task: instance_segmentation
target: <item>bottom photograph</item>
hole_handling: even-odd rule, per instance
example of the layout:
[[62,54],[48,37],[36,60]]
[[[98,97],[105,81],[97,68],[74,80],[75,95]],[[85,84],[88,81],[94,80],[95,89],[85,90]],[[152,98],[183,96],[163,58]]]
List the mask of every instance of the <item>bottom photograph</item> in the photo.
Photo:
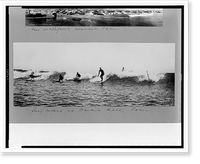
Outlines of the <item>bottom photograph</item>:
[[14,66],[13,70],[14,90],[14,107],[31,107],[35,106],[46,107],[133,107],[138,106],[143,107],[147,106],[166,107],[175,106],[175,44],[171,43],[14,43]]

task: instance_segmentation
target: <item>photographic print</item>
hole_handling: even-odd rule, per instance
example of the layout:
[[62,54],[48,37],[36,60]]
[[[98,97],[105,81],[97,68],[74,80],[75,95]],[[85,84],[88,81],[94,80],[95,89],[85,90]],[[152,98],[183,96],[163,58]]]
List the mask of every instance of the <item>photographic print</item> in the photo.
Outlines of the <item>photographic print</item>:
[[26,8],[26,25],[29,26],[147,26],[162,27],[163,23],[163,9],[147,9],[143,8],[139,9],[109,8],[45,8]]
[[77,107],[106,106],[111,107],[154,106],[174,106],[175,102],[174,90],[175,84],[175,44],[165,43],[14,43],[14,106],[25,107],[34,106],[61,107]]
[[6,20],[6,57],[6,120],[5,149],[25,151],[29,148],[48,148],[56,148],[48,151],[55,151],[59,148],[66,148],[57,150],[71,152],[71,147],[75,151],[81,150],[94,151],[115,150],[119,153],[122,149],[134,152],[144,151],[185,151],[187,138],[184,126],[187,115],[187,108],[184,108],[184,93],[185,67],[184,34],[185,6],[181,3],[177,5],[169,3],[165,5],[160,3],[152,5],[144,4],[105,5],[101,4],[97,5],[64,4],[58,3],[56,7],[51,5],[43,6],[43,4],[38,6],[29,4],[22,6],[5,6]]

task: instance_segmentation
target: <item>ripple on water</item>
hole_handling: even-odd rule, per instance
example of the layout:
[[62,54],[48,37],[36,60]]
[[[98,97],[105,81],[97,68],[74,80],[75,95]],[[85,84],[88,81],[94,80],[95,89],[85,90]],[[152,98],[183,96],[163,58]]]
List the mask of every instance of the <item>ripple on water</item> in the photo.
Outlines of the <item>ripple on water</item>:
[[53,84],[46,81],[37,81],[28,85],[23,85],[24,81],[20,80],[14,82],[14,106],[22,106],[20,107],[29,106],[44,106],[53,107],[60,106],[64,107],[73,106],[77,107],[82,106],[108,106],[112,107],[121,106],[119,107],[126,106],[174,106],[175,102],[174,97],[174,86],[169,86],[162,84],[158,84],[150,86],[146,85],[128,85],[124,86],[119,84],[113,85],[105,83],[103,87],[99,85],[88,82],[82,82],[77,85],[75,82],[55,83]]

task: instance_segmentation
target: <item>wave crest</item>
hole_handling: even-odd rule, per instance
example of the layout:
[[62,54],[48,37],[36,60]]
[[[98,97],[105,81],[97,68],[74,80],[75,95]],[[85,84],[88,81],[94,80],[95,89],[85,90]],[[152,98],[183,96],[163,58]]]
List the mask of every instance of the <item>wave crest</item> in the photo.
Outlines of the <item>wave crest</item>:
[[[137,73],[133,71],[125,71],[121,72],[118,72],[105,74],[103,81],[109,83],[114,83],[123,84],[121,83],[130,84],[134,84],[141,83],[139,84],[153,83],[157,83],[161,84],[165,83],[170,84],[174,84],[175,74],[173,73]],[[41,70],[38,71],[18,69],[14,69],[14,79],[28,79],[31,77],[29,76],[33,71],[35,76],[37,76],[41,75],[40,77],[36,77],[35,80],[49,80],[51,81],[58,80],[60,74],[64,77],[64,81],[71,81],[75,79],[76,77],[76,73],[70,72],[47,71]],[[88,81],[92,83],[99,82],[101,81],[100,77],[94,74],[90,73],[81,73],[81,77],[80,80],[84,81]]]

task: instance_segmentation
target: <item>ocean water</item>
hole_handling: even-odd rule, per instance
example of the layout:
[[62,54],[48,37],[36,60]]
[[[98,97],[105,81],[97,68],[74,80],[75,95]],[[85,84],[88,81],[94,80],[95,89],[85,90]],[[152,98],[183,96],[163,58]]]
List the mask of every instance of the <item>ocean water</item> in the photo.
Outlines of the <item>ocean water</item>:
[[174,94],[174,84],[164,83],[136,83],[129,81],[127,84],[123,81],[119,82],[112,82],[115,80],[106,80],[102,86],[99,82],[91,82],[87,80],[84,80],[80,82],[70,81],[65,81],[62,83],[57,82],[55,83],[49,80],[43,80],[27,81],[23,79],[19,78],[14,80],[14,106],[24,107],[33,106],[59,107],[79,107],[102,106],[112,107],[135,106],[174,106],[175,101]]
[[63,15],[59,17],[59,16],[55,19],[27,19],[26,17],[26,25],[29,26],[162,26],[163,24],[163,14],[161,13],[154,13],[156,14],[140,15],[129,17],[125,17],[105,16],[100,16],[76,15],[72,15],[74,16],[68,15]]

